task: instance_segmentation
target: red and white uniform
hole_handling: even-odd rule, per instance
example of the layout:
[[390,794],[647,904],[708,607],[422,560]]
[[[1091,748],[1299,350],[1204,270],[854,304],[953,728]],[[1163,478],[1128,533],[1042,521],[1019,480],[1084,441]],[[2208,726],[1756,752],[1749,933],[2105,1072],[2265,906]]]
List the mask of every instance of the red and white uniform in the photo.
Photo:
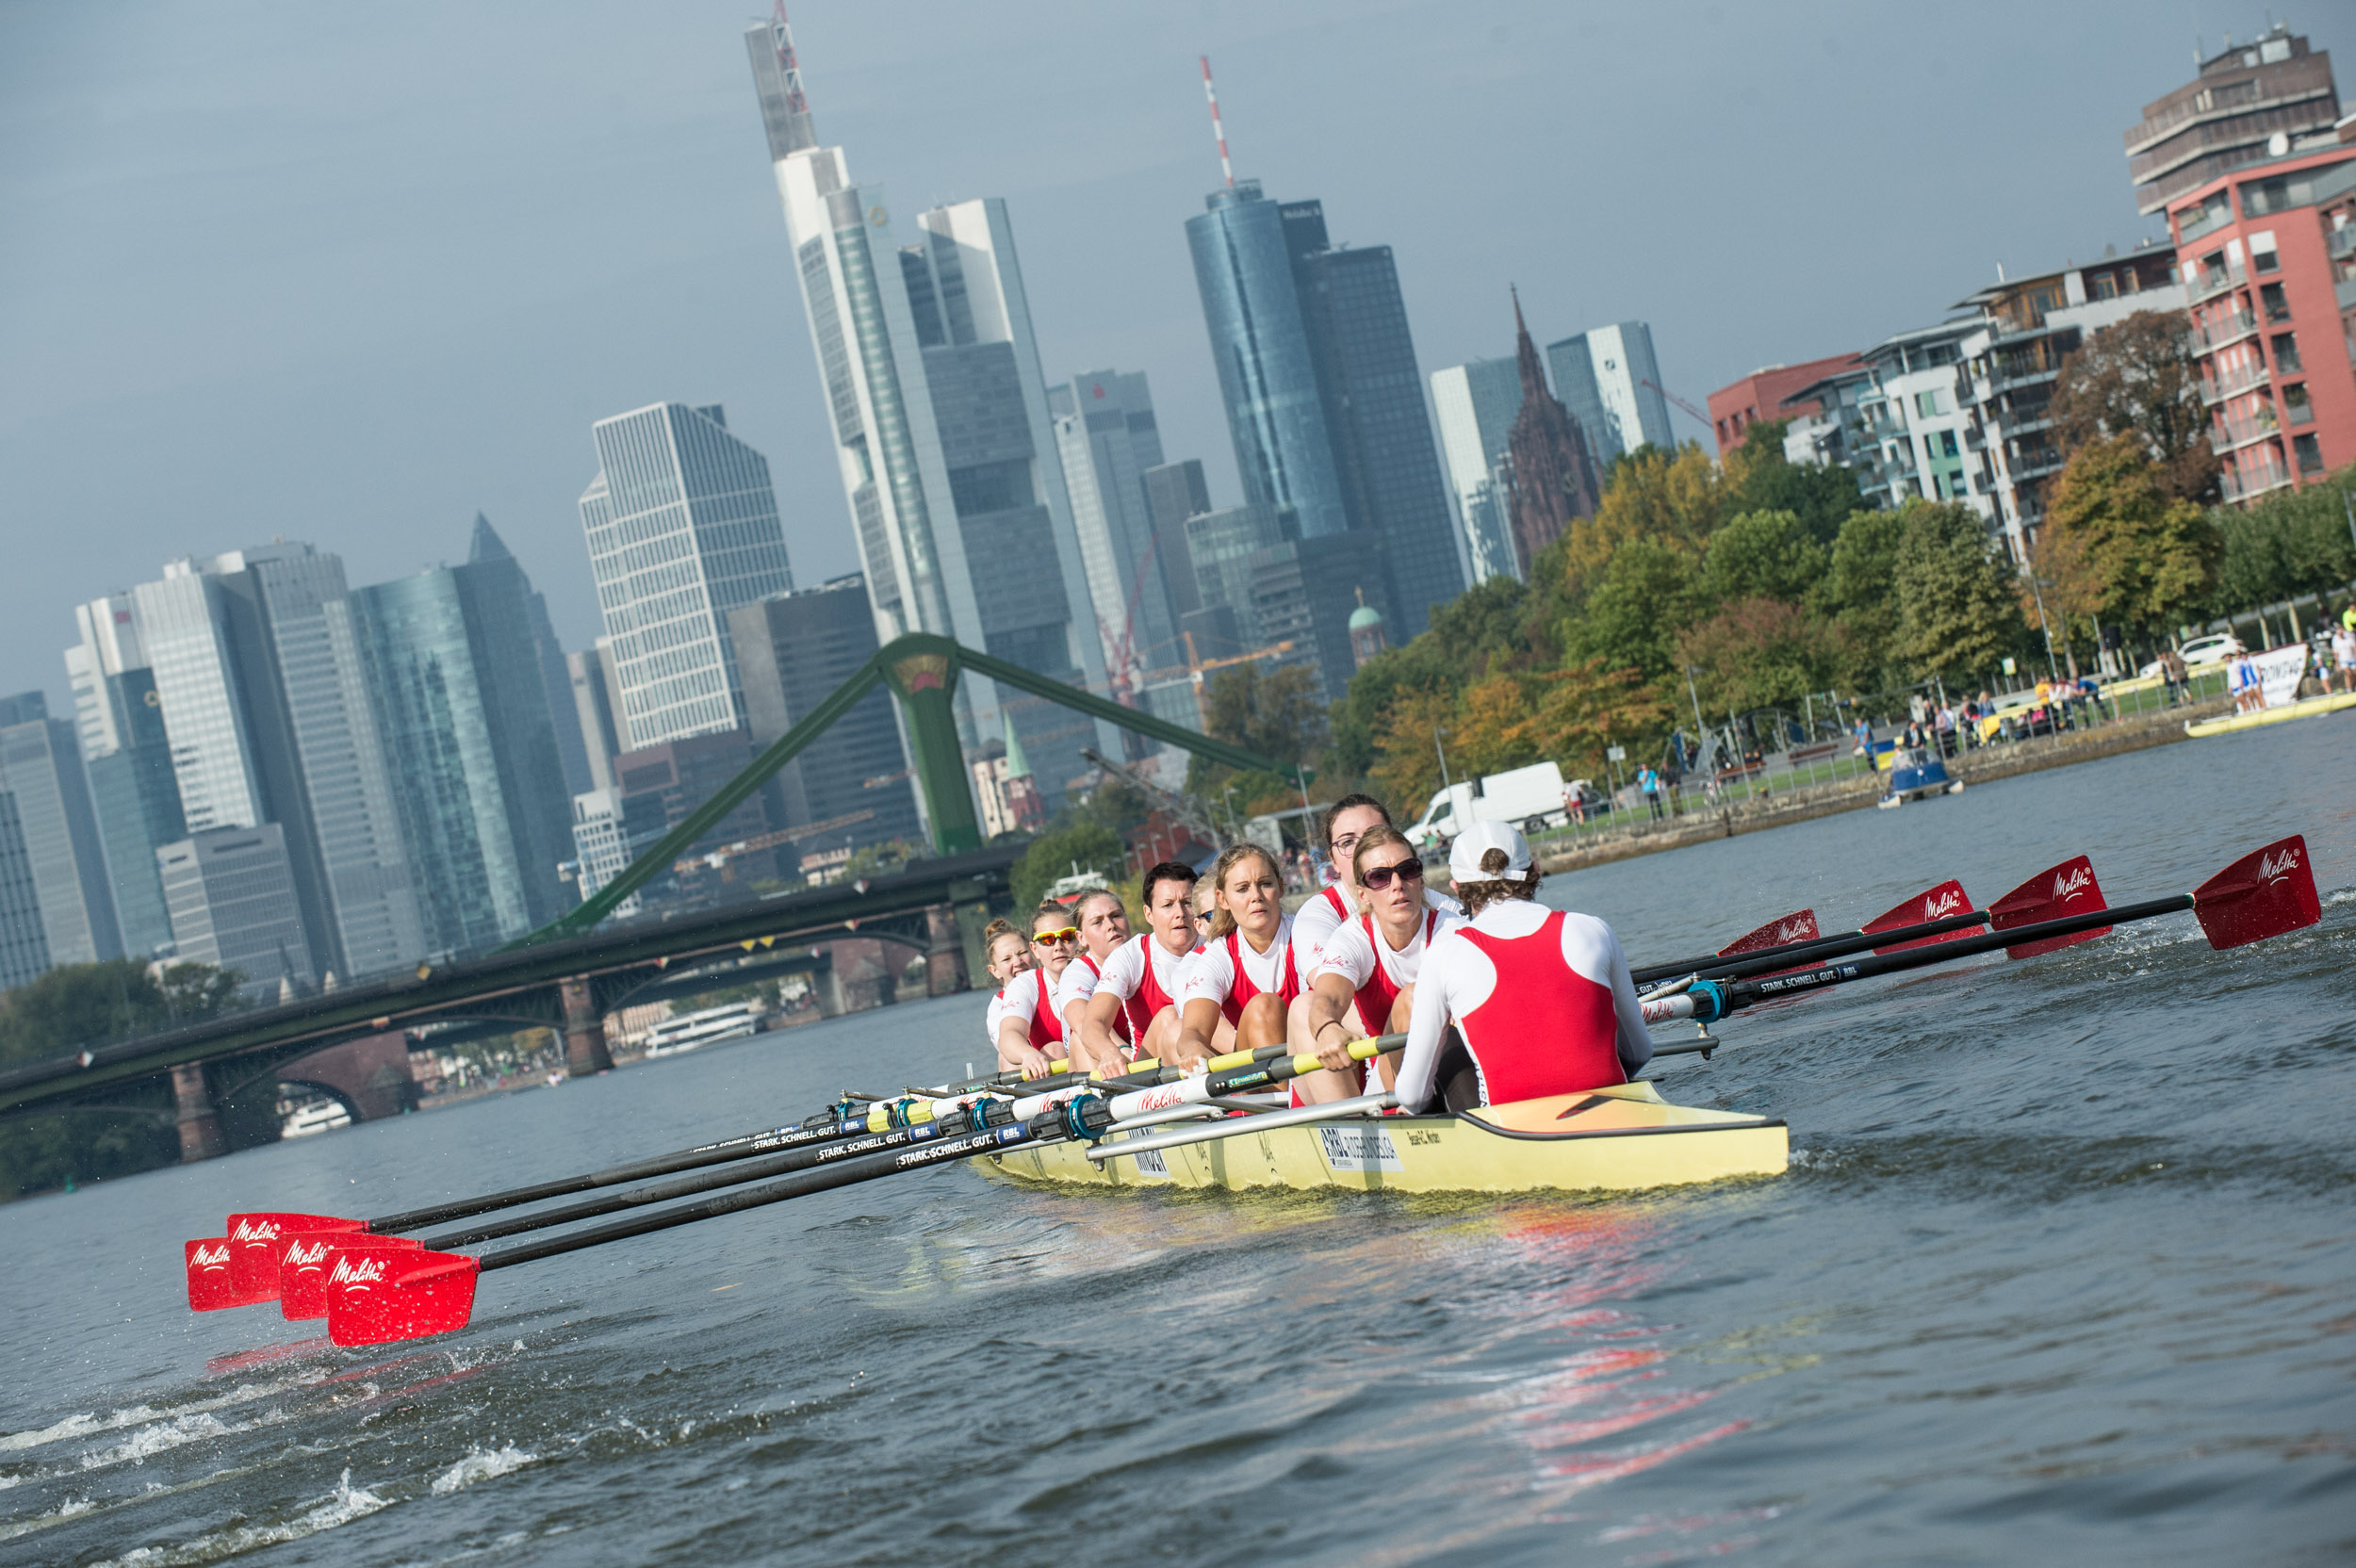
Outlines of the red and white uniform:
[[1026,1028],[1028,1044],[1042,1050],[1064,1039],[1064,1024],[1052,1001],[1052,984],[1045,969],[1034,969],[1019,975],[1000,992],[999,1006],[993,1021],[992,1042],[996,1041],[996,1023],[1007,1018],[1019,1019]]
[[1322,946],[1337,931],[1359,914],[1358,906],[1341,883],[1329,885],[1304,903],[1291,917],[1296,966],[1305,980],[1314,973]]
[[[1082,953],[1069,964],[1055,990],[1053,1000],[1058,1016],[1066,1016],[1074,1003],[1080,1004],[1084,1009],[1099,985],[1104,969],[1093,956]],[[1135,1034],[1126,1006],[1115,1018],[1111,1032],[1125,1046],[1133,1044]],[[1120,950],[1108,956],[1104,962],[1110,963]]]
[[1406,987],[1416,982],[1431,941],[1461,923],[1461,915],[1428,906],[1405,949],[1393,950],[1368,912],[1336,930],[1325,942],[1317,965],[1307,976],[1312,987],[1320,974],[1334,973],[1351,985],[1359,1027],[1369,1037],[1383,1033],[1398,997]]
[[1265,953],[1255,952],[1239,929],[1210,942],[1188,958],[1179,976],[1181,1006],[1197,1000],[1214,1000],[1231,1024],[1238,1023],[1244,1006],[1262,993],[1275,993],[1287,1007],[1302,988],[1293,939],[1293,921],[1285,916]]
[[1170,955],[1149,930],[1133,936],[1104,961],[1089,991],[1108,990],[1121,999],[1131,1042],[1142,1038],[1152,1020],[1162,1008],[1176,1004],[1181,974],[1189,955]]
[[1437,935],[1422,960],[1406,1046],[1395,1086],[1401,1104],[1413,1112],[1428,1108],[1436,1097],[1437,1066],[1446,1024],[1455,1023],[1479,1073],[1482,1103],[1506,1102],[1618,1084],[1651,1058],[1651,1046],[1625,956],[1611,927],[1592,916],[1556,911],[1522,899],[1491,904],[1473,919]]

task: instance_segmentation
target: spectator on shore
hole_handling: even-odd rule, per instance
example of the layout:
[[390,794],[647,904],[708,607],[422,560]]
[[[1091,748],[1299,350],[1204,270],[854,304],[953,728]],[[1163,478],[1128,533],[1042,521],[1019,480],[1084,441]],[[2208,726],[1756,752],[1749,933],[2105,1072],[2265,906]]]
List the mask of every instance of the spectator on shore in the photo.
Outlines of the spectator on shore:
[[[2332,631],[2331,642],[2333,661],[2344,692],[2356,692],[2356,628],[2344,623]],[[2327,694],[2331,692],[2331,676],[2327,673],[2324,678],[2324,689]]]
[[2171,646],[2160,655],[2161,672],[2167,690],[2168,703],[2171,706],[2187,699],[2188,669],[2177,649]]
[[1951,703],[1942,702],[1935,714],[1934,723],[1941,757],[1952,758],[1955,755],[1956,712]]
[[1659,821],[1662,815],[1660,797],[1661,779],[1657,772],[1648,764],[1639,772],[1639,784],[1644,793],[1652,818]]
[[1872,749],[1873,736],[1870,720],[1861,714],[1854,727],[1855,745],[1853,755],[1861,756],[1869,755]]

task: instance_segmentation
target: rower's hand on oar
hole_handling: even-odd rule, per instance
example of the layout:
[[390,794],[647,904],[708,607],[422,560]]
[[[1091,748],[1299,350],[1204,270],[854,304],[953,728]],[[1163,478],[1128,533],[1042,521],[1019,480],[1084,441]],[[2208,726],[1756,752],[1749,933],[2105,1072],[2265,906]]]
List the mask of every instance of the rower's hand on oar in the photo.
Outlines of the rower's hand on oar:
[[1347,1027],[1339,1021],[1332,1021],[1318,1031],[1315,1041],[1317,1057],[1325,1069],[1339,1071],[1350,1069],[1356,1060],[1350,1052],[1350,1037]]
[[1053,1071],[1053,1065],[1043,1053],[1035,1048],[1025,1045],[1021,1047],[1012,1064],[1019,1069],[1024,1080],[1034,1080],[1049,1076]]

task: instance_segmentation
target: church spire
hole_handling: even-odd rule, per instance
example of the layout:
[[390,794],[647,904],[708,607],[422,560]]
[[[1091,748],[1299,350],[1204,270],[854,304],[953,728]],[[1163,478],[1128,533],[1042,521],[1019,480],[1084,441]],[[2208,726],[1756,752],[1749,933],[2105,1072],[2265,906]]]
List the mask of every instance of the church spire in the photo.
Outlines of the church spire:
[[1540,550],[1562,536],[1573,517],[1594,515],[1602,490],[1579,426],[1547,387],[1541,360],[1526,326],[1515,288],[1513,292],[1522,400],[1509,440],[1512,542],[1523,575],[1529,574]]

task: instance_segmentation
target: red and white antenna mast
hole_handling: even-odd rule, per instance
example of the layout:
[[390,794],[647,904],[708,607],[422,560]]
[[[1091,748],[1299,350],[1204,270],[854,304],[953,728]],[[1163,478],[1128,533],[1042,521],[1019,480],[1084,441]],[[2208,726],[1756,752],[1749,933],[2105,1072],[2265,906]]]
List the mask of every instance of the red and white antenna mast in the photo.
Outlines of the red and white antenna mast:
[[[1210,66],[1206,56],[1200,57],[1203,81],[1225,183],[1230,189],[1234,188],[1235,181]],[[782,0],[778,0],[781,14]]]
[[782,77],[789,112],[806,116],[808,107],[798,72],[798,62],[794,49],[784,0],[775,0],[771,28],[779,71]]

